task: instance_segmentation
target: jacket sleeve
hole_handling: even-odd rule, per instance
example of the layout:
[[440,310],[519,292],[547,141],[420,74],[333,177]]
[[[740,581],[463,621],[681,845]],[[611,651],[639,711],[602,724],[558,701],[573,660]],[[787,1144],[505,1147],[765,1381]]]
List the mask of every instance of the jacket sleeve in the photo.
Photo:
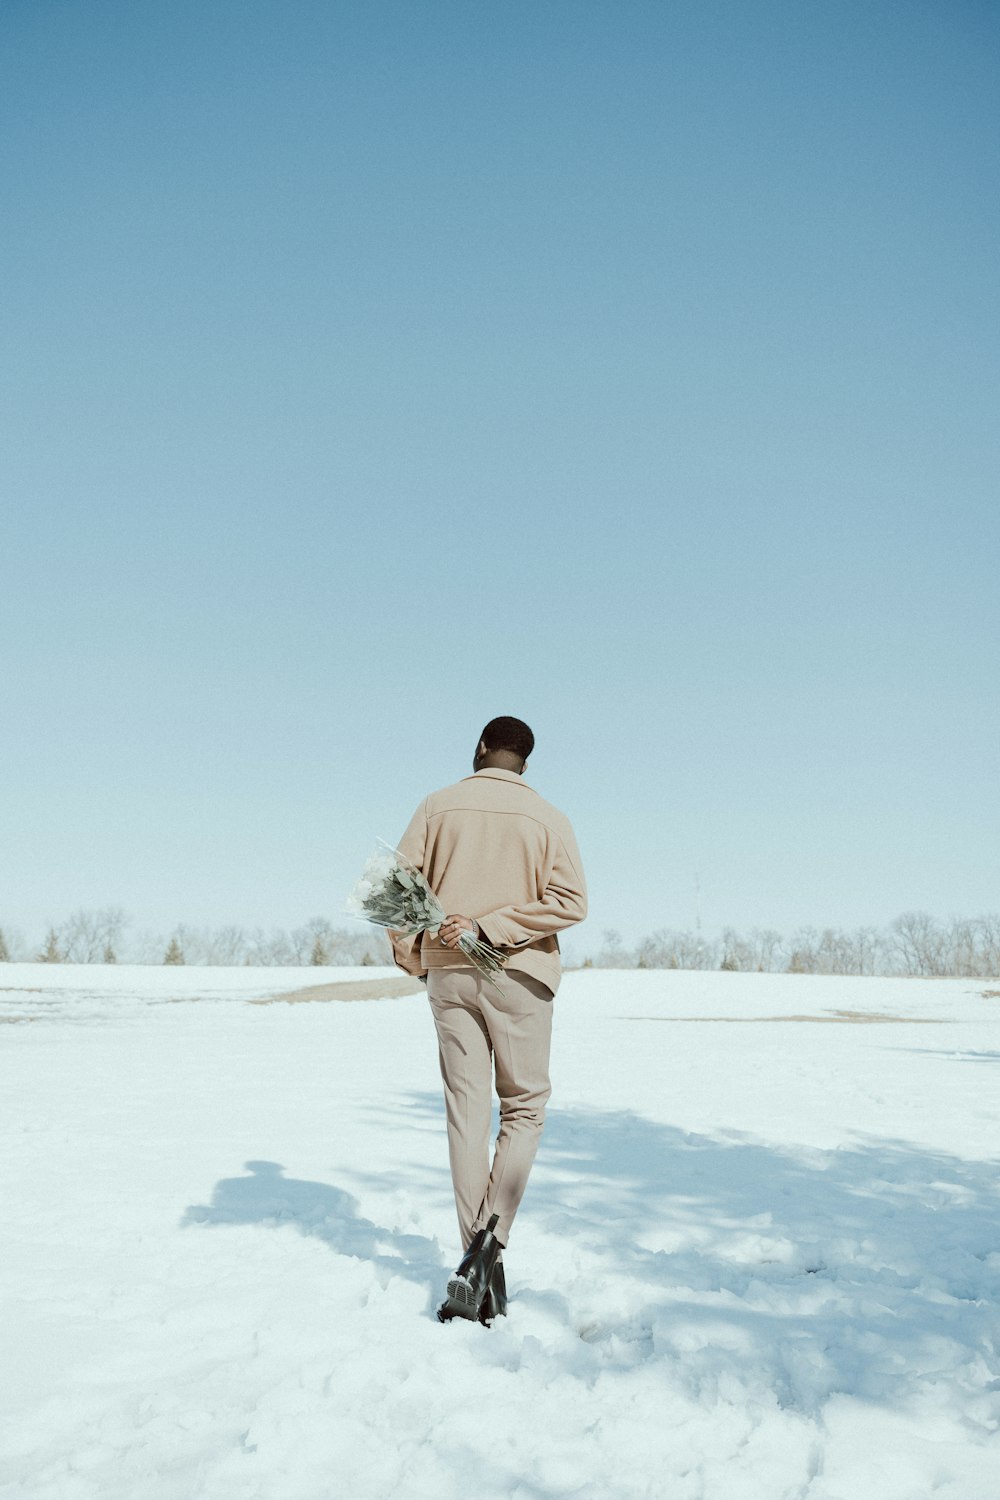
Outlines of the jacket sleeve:
[[582,921],[587,913],[587,892],[580,856],[572,831],[568,829],[559,840],[555,860],[541,899],[522,906],[506,906],[476,917],[487,940],[496,947],[519,948]]
[[[421,933],[400,934],[388,928],[385,932],[391,944],[395,964],[409,975],[421,976],[425,971],[421,963]],[[417,868],[421,868],[425,850],[427,826],[425,799],[416,810],[397,846],[398,852]]]

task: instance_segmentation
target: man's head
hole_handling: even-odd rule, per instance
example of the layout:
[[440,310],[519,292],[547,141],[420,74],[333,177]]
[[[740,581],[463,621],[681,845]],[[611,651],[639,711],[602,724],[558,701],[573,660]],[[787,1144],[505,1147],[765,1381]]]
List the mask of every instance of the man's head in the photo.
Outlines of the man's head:
[[522,721],[513,717],[503,716],[492,719],[484,728],[474,756],[474,771],[489,767],[503,768],[523,775],[526,761],[534,746],[534,736],[528,725]]

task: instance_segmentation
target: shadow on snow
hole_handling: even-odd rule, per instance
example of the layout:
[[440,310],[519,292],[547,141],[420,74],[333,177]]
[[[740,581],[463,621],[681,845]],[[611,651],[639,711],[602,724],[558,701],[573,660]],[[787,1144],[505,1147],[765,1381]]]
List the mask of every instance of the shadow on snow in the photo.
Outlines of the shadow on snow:
[[[813,1411],[834,1391],[894,1401],[951,1366],[969,1392],[966,1420],[976,1427],[1000,1386],[998,1299],[1000,1292],[1000,1194],[996,1164],[965,1159],[900,1141],[870,1138],[833,1150],[767,1144],[733,1133],[712,1137],[688,1134],[634,1112],[552,1108],[523,1209],[554,1247],[558,1277],[530,1268],[519,1285],[515,1270],[512,1314],[519,1304],[574,1334],[582,1359],[568,1358],[563,1368],[588,1380],[607,1370],[662,1357],[700,1399],[734,1373],[745,1380],[752,1369],[782,1404]],[[428,1290],[428,1316],[439,1299],[445,1267],[436,1241],[387,1229],[360,1214],[356,1197],[333,1185],[286,1177],[275,1162],[247,1162],[250,1175],[220,1180],[208,1205],[188,1208],[183,1223],[291,1225],[340,1253],[368,1260],[383,1274],[403,1276]],[[450,1196],[441,1098],[436,1093],[415,1093],[372,1110],[372,1130],[398,1136],[428,1128],[441,1135],[441,1167],[406,1161],[397,1140],[384,1155],[399,1164],[390,1170],[351,1174],[352,1187]],[[598,1365],[585,1355],[586,1345],[601,1352]]]
[[436,1241],[421,1236],[400,1234],[377,1224],[359,1213],[357,1201],[350,1193],[327,1183],[287,1177],[283,1165],[265,1160],[246,1161],[248,1175],[221,1179],[215,1186],[209,1205],[191,1205],[185,1212],[180,1224],[290,1226],[325,1243],[336,1253],[368,1261],[385,1276],[400,1276],[427,1288],[429,1299],[440,1287],[443,1265]]

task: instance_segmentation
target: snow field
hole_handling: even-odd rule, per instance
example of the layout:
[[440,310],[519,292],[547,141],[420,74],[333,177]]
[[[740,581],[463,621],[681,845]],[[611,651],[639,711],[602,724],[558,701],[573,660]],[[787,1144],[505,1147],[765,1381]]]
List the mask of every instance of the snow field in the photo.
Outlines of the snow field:
[[[245,1000],[323,980],[376,977],[378,971],[75,970],[8,965],[2,973],[2,1053],[4,1330],[0,1495],[38,1500],[453,1500],[475,1493],[490,1500],[997,1500],[1000,1495],[1000,1195],[997,1168],[1000,1001],[980,982],[590,971],[567,974],[556,1002],[552,1102],[538,1160],[507,1256],[511,1316],[491,1329],[433,1319],[457,1246],[433,1028],[424,996],[349,1004],[248,1005]],[[751,1020],[751,1016],[829,1016],[838,1010],[909,1018],[882,1022]]]

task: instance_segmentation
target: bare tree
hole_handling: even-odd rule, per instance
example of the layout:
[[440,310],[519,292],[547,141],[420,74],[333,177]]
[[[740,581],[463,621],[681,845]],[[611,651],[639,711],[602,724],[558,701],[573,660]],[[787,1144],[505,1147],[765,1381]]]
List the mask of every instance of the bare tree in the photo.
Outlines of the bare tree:
[[787,972],[837,974],[873,974],[885,971],[889,964],[885,938],[877,929],[865,927],[849,932],[833,928],[826,928],[819,932],[814,928],[806,927],[797,931],[790,942]]
[[874,975],[882,971],[885,961],[885,941],[883,936],[875,927],[859,927],[852,934],[855,968],[851,971],[863,975]]
[[818,972],[835,975],[856,973],[853,948],[849,936],[839,929],[826,928],[821,933],[817,949]]
[[655,932],[641,942],[637,951],[639,964],[646,968],[665,969],[689,969],[696,970],[717,967],[719,960],[718,944],[711,940],[706,940],[702,933],[686,931],[674,931],[663,929]]
[[753,968],[751,944],[732,928],[724,928],[722,935],[722,955],[719,969],[726,971],[745,971]]
[[603,935],[603,946],[597,957],[596,963],[599,968],[623,968],[632,966],[633,961],[630,955],[623,945],[621,935],[616,929],[606,929]]
[[326,939],[330,965],[343,966],[349,965],[380,966],[392,965],[394,961],[391,945],[385,932],[377,927],[358,924],[355,928],[332,928]]
[[769,929],[753,929],[748,937],[742,936],[728,927],[722,933],[722,956],[720,968],[728,970],[768,972],[776,967],[777,956],[782,944],[781,934]]
[[948,971],[970,977],[994,977],[1000,974],[1000,915],[986,915],[971,919],[953,918],[947,932],[945,942]]
[[245,962],[249,946],[246,931],[238,926],[229,926],[204,933],[201,938],[201,962],[211,965],[236,966]]
[[787,970],[793,973],[818,973],[818,935],[813,927],[804,927],[796,932],[791,941]]
[[323,919],[314,918],[309,922],[291,931],[288,935],[288,945],[291,956],[290,962],[296,966],[307,965],[315,939],[322,929],[323,925]]
[[772,971],[785,965],[779,961],[783,940],[781,934],[771,929],[754,929],[751,935],[752,951],[755,969],[759,972]]
[[141,965],[160,965],[168,940],[165,935],[159,932],[146,929],[139,932],[129,944],[127,952],[127,960]]
[[945,956],[945,936],[935,919],[926,912],[908,912],[897,918],[891,925],[892,943],[896,958],[903,973],[913,975],[938,975],[946,973],[948,968]]
[[390,944],[382,930],[360,924],[348,929],[334,928],[327,918],[315,917],[290,933],[279,928],[268,933],[259,928],[247,935],[247,964],[274,966],[311,965],[318,945],[326,955],[324,962],[330,966],[361,965],[389,965],[393,962]]
[[95,910],[79,909],[73,913],[63,925],[60,934],[62,951],[66,961],[80,963],[102,962],[105,950],[119,946],[128,920],[120,907],[108,907]]
[[254,966],[290,966],[294,961],[287,934],[277,929],[269,934],[259,927],[248,935],[247,962]]
[[979,956],[979,974],[983,977],[1000,978],[1000,913],[983,915],[976,920],[977,934],[977,949]]
[[10,962],[10,952],[4,932],[0,928],[0,962]]

